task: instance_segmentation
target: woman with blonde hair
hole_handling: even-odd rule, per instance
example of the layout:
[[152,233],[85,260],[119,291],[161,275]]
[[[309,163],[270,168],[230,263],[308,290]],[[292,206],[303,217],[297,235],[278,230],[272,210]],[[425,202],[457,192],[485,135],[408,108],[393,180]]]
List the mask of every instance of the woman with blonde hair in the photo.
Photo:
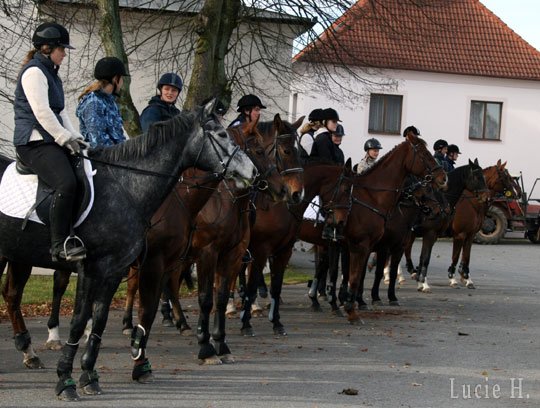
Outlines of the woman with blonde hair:
[[90,143],[91,147],[106,146],[116,145],[126,140],[123,128],[123,123],[118,106],[116,102],[116,97],[119,96],[123,83],[123,77],[127,75],[124,64],[117,57],[106,57],[99,60],[95,67],[94,73],[95,81],[85,89],[79,97],[79,103],[76,112],[80,125],[80,130],[86,141]]

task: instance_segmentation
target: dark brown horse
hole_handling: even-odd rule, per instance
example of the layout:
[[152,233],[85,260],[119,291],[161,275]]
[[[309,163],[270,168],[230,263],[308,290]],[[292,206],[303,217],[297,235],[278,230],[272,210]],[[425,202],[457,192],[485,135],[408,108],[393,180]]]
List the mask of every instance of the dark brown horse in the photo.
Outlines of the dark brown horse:
[[[455,213],[455,206],[466,189],[472,192],[468,199],[481,202],[485,202],[487,198],[487,188],[483,174],[477,160],[473,162],[469,160],[469,165],[459,167],[448,173],[448,190],[443,194],[438,194],[437,198],[441,207],[441,211],[437,214],[431,214],[424,217],[422,221],[415,226],[415,234],[412,235],[405,246],[405,253],[407,269],[418,282],[418,291],[429,293],[431,289],[427,281],[427,272],[431,256],[432,248],[438,237],[447,235]],[[414,270],[411,255],[411,249],[416,236],[422,236],[422,246],[419,264],[418,271]]]
[[[489,200],[483,202],[475,199],[473,194],[470,190],[465,190],[456,205],[455,212],[451,225],[453,240],[452,262],[448,270],[448,276],[450,280],[450,286],[457,287],[458,283],[454,276],[461,251],[462,256],[458,271],[460,275],[462,283],[468,288],[474,288],[474,283],[470,277],[469,267],[470,261],[471,249],[474,237],[481,227],[489,206]],[[489,199],[491,199],[498,194],[505,194],[508,198],[516,197],[517,193],[513,188],[514,183],[512,178],[506,169],[506,163],[502,164],[500,159],[497,164],[483,170],[483,173],[489,193]]]
[[280,204],[270,205],[262,200],[258,203],[255,223],[252,227],[251,239],[249,249],[253,259],[249,267],[247,286],[243,292],[242,314],[241,318],[242,324],[241,333],[245,335],[254,335],[250,321],[251,317],[251,306],[256,296],[257,284],[261,278],[263,269],[268,259],[271,271],[271,286],[270,290],[271,300],[268,318],[273,325],[274,334],[285,335],[286,331],[280,319],[279,308],[279,301],[282,289],[284,272],[292,254],[293,247],[298,234],[305,210],[315,196],[319,195],[327,214],[337,223],[343,225],[346,221],[350,205],[350,191],[352,175],[350,158],[344,167],[333,164],[310,163],[304,166],[304,183],[305,195],[302,203],[295,206]]
[[344,304],[344,308],[348,315],[348,319],[352,324],[360,320],[354,302],[358,299],[359,305],[363,304],[362,293],[367,261],[369,254],[383,235],[385,222],[396,207],[406,176],[412,174],[430,183],[436,188],[445,186],[447,180],[444,172],[427,149],[424,141],[410,132],[405,140],[381,158],[370,168],[363,173],[354,176],[352,195],[352,207],[345,229],[345,236],[350,252],[350,264],[349,281]]

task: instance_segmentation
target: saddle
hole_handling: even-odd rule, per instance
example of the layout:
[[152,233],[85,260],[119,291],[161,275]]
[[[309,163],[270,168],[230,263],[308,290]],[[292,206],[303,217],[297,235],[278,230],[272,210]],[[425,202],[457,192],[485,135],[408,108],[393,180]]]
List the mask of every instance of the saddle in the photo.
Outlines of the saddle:
[[[49,226],[49,212],[54,190],[37,176],[34,171],[23,163],[18,156],[15,162],[6,169],[0,185],[0,211],[9,216],[23,219],[23,230],[29,220]],[[95,174],[89,161],[79,157],[70,156],[69,158],[77,180],[77,189],[73,213],[74,227],[79,226],[89,214],[94,198],[93,174]]]

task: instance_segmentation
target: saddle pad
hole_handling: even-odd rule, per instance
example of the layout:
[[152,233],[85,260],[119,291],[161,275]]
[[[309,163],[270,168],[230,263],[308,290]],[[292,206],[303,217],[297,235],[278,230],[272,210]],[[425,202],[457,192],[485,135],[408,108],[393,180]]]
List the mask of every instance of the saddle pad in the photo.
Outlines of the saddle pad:
[[319,204],[320,200],[319,196],[316,196],[308,206],[304,213],[303,217],[304,219],[313,220],[319,222],[323,222],[325,221],[319,211],[320,207]]
[[[10,217],[24,219],[31,207],[35,204],[38,185],[38,179],[37,175],[22,175],[17,171],[15,161],[6,168],[0,184],[0,212]],[[87,178],[90,189],[90,197],[88,205],[74,225],[74,227],[78,227],[87,217],[92,207],[94,200],[94,192],[93,177],[95,173],[89,160],[83,160],[85,174]],[[28,220],[44,224],[38,217],[34,209]]]

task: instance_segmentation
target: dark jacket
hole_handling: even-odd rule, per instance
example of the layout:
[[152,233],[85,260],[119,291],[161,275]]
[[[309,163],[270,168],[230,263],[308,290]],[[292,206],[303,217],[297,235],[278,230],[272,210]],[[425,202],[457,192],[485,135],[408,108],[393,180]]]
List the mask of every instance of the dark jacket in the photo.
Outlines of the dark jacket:
[[435,152],[434,155],[434,157],[438,164],[442,167],[445,172],[447,172],[449,171],[448,167],[448,163],[446,160],[444,155],[440,152]]
[[344,156],[343,152],[338,145],[333,142],[330,132],[323,132],[316,136],[311,152],[310,157],[314,157],[319,158],[323,160],[327,160],[340,165],[344,165]]
[[25,94],[21,81],[23,73],[30,67],[37,67],[43,72],[47,79],[48,85],[48,93],[49,105],[60,123],[63,124],[60,113],[64,108],[64,94],[62,82],[58,75],[58,71],[50,59],[37,52],[34,56],[22,69],[18,77],[15,93],[15,100],[14,104],[15,120],[14,143],[15,146],[27,144],[34,129],[38,130],[45,142],[54,142],[54,137],[47,132],[39,123],[32,110]]
[[455,161],[451,159],[447,156],[445,156],[444,159],[446,163],[447,169],[446,171],[449,172],[454,170],[455,168]]
[[180,111],[174,104],[170,104],[162,101],[160,96],[155,96],[150,99],[147,107],[143,111],[140,116],[141,127],[143,132],[146,133],[151,124],[156,123],[154,122],[164,121],[172,118],[180,113]]
[[247,120],[246,116],[242,113],[238,115],[236,119],[235,119],[229,124],[229,128],[238,126],[246,122]]

